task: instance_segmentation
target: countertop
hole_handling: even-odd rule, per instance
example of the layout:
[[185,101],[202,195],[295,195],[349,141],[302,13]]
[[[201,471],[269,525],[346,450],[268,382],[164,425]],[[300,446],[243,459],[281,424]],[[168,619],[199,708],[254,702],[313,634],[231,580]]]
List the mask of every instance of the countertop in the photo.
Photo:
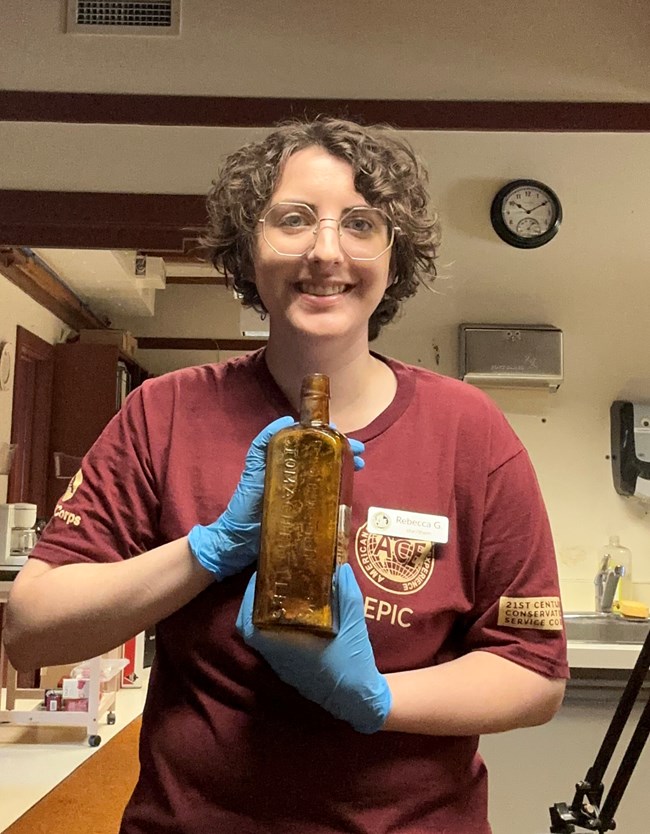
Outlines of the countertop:
[[633,669],[643,644],[611,644],[568,641],[568,655],[570,668],[619,669]]

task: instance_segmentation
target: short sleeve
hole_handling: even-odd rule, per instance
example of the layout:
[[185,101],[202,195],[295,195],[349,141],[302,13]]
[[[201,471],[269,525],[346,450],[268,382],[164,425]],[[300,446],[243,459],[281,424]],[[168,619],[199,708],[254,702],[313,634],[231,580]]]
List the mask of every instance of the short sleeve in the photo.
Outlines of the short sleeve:
[[81,562],[110,562],[128,558],[157,546],[159,507],[155,475],[152,467],[146,418],[141,387],[130,394],[122,408],[109,423],[82,461],[81,468],[71,480],[55,507],[54,513],[31,555],[53,565]]
[[556,562],[549,521],[533,467],[525,450],[521,449],[490,472],[488,479],[480,548],[475,577],[475,602],[466,633],[466,647],[470,650],[487,650],[548,677],[568,677],[566,646]]

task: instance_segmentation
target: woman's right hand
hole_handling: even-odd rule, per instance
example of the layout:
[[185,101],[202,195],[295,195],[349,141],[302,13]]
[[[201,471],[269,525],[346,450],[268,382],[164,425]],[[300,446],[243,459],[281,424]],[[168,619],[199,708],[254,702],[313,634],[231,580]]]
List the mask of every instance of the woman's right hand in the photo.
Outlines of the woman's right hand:
[[286,416],[277,419],[264,428],[253,440],[246,456],[244,469],[237,487],[224,513],[214,522],[208,526],[196,525],[189,531],[188,539],[189,549],[200,565],[220,580],[238,573],[257,559],[260,545],[260,524],[265,475],[266,454],[269,441],[278,431],[293,424],[293,418]]
[[[214,522],[208,526],[197,525],[191,529],[187,537],[190,550],[200,565],[220,580],[238,573],[257,559],[260,546],[260,531],[262,504],[264,490],[266,455],[270,439],[280,430],[294,424],[293,418],[286,416],[277,419],[264,428],[254,439],[247,453],[243,472],[237,487],[224,513]],[[348,439],[354,458],[355,471],[361,469],[364,464],[362,456],[364,445],[357,440]]]

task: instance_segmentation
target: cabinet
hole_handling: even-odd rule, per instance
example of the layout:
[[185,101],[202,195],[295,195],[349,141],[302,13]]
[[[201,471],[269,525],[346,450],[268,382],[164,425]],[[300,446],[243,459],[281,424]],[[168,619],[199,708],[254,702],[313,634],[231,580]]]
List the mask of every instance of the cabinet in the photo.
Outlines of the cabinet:
[[[550,829],[549,807],[558,802],[572,802],[576,782],[585,777],[587,770],[593,763],[613,716],[627,678],[625,674],[622,679],[610,683],[606,678],[593,681],[578,679],[569,683],[563,706],[551,722],[542,726],[482,736],[480,748],[489,772],[489,818],[495,834],[542,834]],[[647,834],[650,814],[650,748],[643,751],[615,816],[617,831],[623,834]],[[618,766],[650,692],[640,695],[605,776],[605,795],[610,789]]]
[[54,351],[53,401],[51,416],[47,492],[47,515],[51,515],[58,499],[64,491],[67,483],[77,470],[81,459],[89,449],[118,409],[124,396],[149,377],[149,373],[115,345],[76,342],[56,345]]

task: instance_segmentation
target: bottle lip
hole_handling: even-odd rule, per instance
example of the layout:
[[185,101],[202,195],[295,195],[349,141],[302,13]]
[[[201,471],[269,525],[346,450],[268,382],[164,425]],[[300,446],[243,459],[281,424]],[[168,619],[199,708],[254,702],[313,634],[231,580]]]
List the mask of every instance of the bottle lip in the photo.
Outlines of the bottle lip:
[[301,396],[320,396],[324,395],[329,397],[330,393],[330,381],[327,375],[320,373],[315,373],[304,376],[301,387]]

